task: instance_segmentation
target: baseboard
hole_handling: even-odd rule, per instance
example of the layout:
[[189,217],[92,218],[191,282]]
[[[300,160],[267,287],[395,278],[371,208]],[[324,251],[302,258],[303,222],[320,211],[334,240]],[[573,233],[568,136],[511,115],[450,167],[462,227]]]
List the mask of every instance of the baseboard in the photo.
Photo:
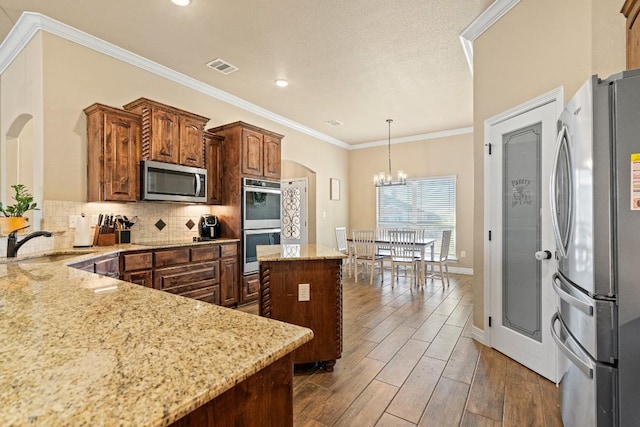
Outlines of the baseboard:
[[485,334],[484,330],[479,328],[474,325],[472,325],[472,329],[471,333],[473,339],[481,343],[481,344],[488,345],[485,339]]
[[473,275],[473,268],[453,267],[450,264],[448,269],[450,273],[453,273],[467,275]]

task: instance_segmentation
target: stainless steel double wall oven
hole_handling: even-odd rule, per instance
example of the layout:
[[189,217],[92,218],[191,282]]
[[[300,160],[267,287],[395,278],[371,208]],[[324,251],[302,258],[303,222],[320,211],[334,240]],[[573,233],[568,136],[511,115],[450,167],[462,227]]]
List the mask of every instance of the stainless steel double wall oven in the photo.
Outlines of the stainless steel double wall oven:
[[247,178],[243,178],[242,192],[243,244],[243,275],[256,273],[259,268],[256,251],[256,245],[269,245],[280,244],[281,224],[281,193],[280,182]]

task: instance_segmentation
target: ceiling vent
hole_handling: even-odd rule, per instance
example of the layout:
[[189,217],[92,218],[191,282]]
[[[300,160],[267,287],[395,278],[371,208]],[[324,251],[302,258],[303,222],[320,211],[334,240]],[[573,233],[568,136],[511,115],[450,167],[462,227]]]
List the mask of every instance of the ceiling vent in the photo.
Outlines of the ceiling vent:
[[339,126],[343,125],[343,123],[337,120],[333,119],[334,120],[330,120],[326,121],[326,125],[327,124],[331,126]]
[[226,75],[234,72],[239,70],[239,68],[219,58],[217,58],[205,64],[209,67]]

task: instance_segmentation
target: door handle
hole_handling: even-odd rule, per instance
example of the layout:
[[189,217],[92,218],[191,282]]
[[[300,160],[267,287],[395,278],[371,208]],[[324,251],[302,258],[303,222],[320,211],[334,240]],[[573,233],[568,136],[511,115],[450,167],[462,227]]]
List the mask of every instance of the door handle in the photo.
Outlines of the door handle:
[[559,281],[561,285],[564,281],[561,276],[555,273],[552,279],[552,286],[558,296],[564,301],[580,310],[589,316],[593,316],[594,311],[594,307],[588,300],[584,301],[575,296],[574,296],[563,290],[561,286],[558,283]]
[[198,196],[200,194],[201,186],[200,174],[195,173],[195,192],[194,196]]
[[551,323],[551,334],[553,339],[556,343],[560,351],[579,369],[590,379],[592,380],[594,368],[588,359],[585,361],[572,351],[563,341],[555,329],[556,322],[560,322],[560,326],[568,337],[567,339],[573,339],[566,331],[566,327],[557,312],[552,316]]
[[548,250],[543,250],[541,251],[536,251],[535,254],[535,258],[539,261],[547,260],[552,258],[552,253]]
[[[549,193],[550,197],[552,228],[553,229],[558,253],[562,258],[566,258],[569,242],[569,234],[572,226],[573,216],[573,185],[570,148],[568,143],[569,133],[566,125],[564,125],[558,134],[556,147],[550,179],[550,189]],[[568,184],[567,223],[563,224],[566,228],[564,233],[561,231],[558,217],[557,192],[557,182],[558,164],[560,160],[560,156],[563,146],[565,149],[565,157],[568,167],[568,171],[566,177],[569,182]]]

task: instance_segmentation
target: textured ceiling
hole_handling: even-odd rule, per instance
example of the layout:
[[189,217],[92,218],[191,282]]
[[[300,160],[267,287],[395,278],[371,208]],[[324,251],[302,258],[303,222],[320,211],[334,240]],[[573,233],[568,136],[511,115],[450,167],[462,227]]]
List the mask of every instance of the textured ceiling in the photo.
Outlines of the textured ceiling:
[[[161,64],[313,129],[349,144],[357,144],[387,139],[387,118],[394,118],[391,137],[395,138],[468,127],[472,125],[472,79],[457,35],[491,4],[492,0],[325,0],[321,1],[301,0],[254,1],[248,0],[194,0],[190,7],[175,6],[168,0],[82,0],[0,0],[0,40],[4,38],[24,10],[43,14]],[[224,75],[205,67],[205,63],[219,57],[240,68],[234,74]],[[276,78],[287,78],[291,84],[286,88],[277,88],[273,83]],[[345,125],[332,127],[324,122],[337,119]]]

